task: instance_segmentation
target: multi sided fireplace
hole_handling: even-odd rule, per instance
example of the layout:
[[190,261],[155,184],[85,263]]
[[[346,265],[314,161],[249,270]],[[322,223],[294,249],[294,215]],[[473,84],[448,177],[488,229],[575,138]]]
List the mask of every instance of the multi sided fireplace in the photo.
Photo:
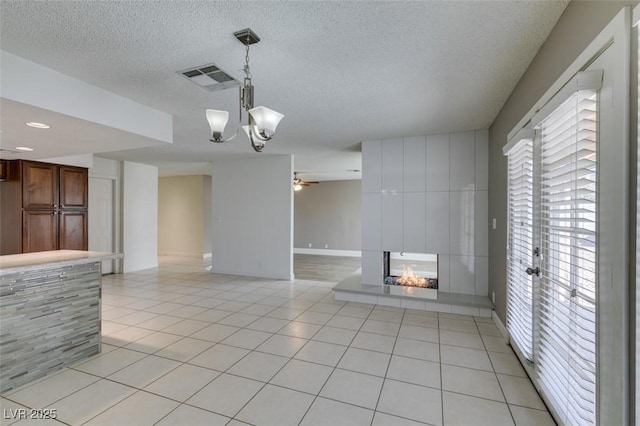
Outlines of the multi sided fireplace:
[[389,290],[389,294],[426,298],[437,298],[438,278],[438,254],[432,254],[393,252],[384,251],[383,254],[383,281]]

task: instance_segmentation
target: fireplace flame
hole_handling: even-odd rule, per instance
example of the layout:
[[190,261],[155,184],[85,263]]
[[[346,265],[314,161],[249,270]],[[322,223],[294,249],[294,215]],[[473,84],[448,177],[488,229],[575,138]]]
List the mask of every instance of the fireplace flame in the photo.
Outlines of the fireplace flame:
[[412,267],[410,266],[403,265],[403,274],[397,279],[397,283],[404,286],[421,287],[428,287],[429,284],[426,278],[416,275],[413,271]]

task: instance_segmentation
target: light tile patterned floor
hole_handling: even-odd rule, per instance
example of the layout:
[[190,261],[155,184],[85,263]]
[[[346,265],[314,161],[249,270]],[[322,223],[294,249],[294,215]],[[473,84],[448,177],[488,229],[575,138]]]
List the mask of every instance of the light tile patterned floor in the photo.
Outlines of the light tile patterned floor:
[[495,326],[488,319],[334,301],[331,289],[333,282],[301,280],[290,282],[217,275],[205,272],[201,262],[163,258],[160,268],[134,273],[106,276],[103,280],[103,351],[98,355],[39,381],[2,395],[3,424],[28,425],[29,421],[9,420],[7,413],[18,408],[57,409],[57,421],[31,421],[35,424],[112,425],[345,425],[554,425],[552,420],[510,348],[503,343]]

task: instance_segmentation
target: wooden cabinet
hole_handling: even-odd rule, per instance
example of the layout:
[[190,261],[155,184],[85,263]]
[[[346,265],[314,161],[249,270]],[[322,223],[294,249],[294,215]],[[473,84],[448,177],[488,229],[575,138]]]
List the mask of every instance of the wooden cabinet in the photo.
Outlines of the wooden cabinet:
[[59,204],[61,209],[88,209],[88,170],[83,168],[64,166],[59,166]]
[[6,181],[8,178],[8,160],[0,159],[0,181]]
[[23,194],[22,207],[26,209],[54,209],[58,208],[58,166],[52,164],[22,161],[22,188]]
[[55,211],[39,210],[26,210],[23,212],[22,235],[22,253],[55,250],[57,249],[57,237],[58,223],[57,216]]
[[2,230],[0,237],[0,255],[13,254],[62,249],[88,250],[88,171],[84,168],[21,160],[8,161],[8,179],[0,183],[1,220]]
[[59,249],[80,250],[88,250],[88,225],[87,221],[88,215],[88,211],[60,211],[58,218]]

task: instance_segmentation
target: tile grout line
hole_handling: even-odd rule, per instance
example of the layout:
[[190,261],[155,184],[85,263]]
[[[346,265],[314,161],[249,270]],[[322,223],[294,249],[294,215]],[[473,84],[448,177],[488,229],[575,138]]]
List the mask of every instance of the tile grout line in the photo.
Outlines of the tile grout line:
[[437,314],[438,330],[438,348],[439,360],[440,380],[441,390],[440,388],[441,406],[441,415],[442,423],[444,426],[445,422],[444,398],[444,385],[443,374],[442,365],[443,367],[442,358],[442,348],[440,322],[440,313]]
[[513,415],[511,408],[509,404],[501,382],[500,381],[495,371],[495,367],[489,355],[489,351],[483,338],[477,323],[474,318],[474,322],[480,334],[482,343],[490,363],[493,370],[493,373],[500,389],[501,393],[510,416],[512,421],[515,426],[516,423],[515,418]]
[[[340,358],[332,369],[331,373],[328,375],[323,384],[311,403],[307,408],[299,423],[301,423],[307,415],[309,411],[322,392],[322,391],[334,373],[342,359],[360,331],[366,322],[367,319],[371,314],[374,308],[370,309],[369,313],[360,326],[352,338],[349,344],[344,351]],[[347,306],[349,302],[345,302],[342,306],[343,307]],[[335,317],[342,308],[336,312],[332,318]],[[331,399],[330,397],[326,399]],[[375,410],[374,413],[375,416]]]
[[[294,359],[295,355],[297,355],[306,345],[308,343],[311,341],[311,337],[310,339],[304,339],[308,341],[298,349],[289,359],[274,375],[272,375],[270,379],[266,382],[263,385],[233,416],[232,419],[236,419],[236,417],[247,405],[251,403],[256,396],[263,390],[278,373],[284,369],[286,365],[288,365],[290,361]],[[298,315],[291,320],[289,320],[289,323],[293,322],[295,319],[301,315],[318,302],[315,302],[315,303],[308,307],[308,308]],[[239,359],[238,361],[228,368],[222,373],[220,374],[232,374],[230,373],[226,373],[226,370],[227,371],[239,362],[241,361]],[[315,397],[314,399],[305,412],[305,413],[301,419],[302,420],[308,411],[315,400]],[[251,353],[256,350],[254,349],[244,356],[246,357]],[[278,306],[281,307],[285,304],[287,304],[290,302],[285,302],[281,305]],[[271,338],[272,337],[276,335],[277,331],[272,334]],[[278,331],[282,330],[286,325],[282,327],[278,330]],[[312,335],[314,335],[321,329],[319,329]],[[270,337],[265,340],[265,341],[269,339]],[[327,377],[327,381],[328,379],[330,377]],[[260,317],[263,318],[264,316]],[[258,321],[259,319],[255,320]],[[215,380],[214,378],[212,381]]]
[[[178,364],[147,384],[132,386],[120,383],[105,376],[100,376],[70,367],[70,370],[74,370],[97,378],[96,382],[102,379],[123,385],[133,390],[132,394],[117,402],[95,416],[92,419],[128,399],[139,391],[173,401],[179,405],[161,418],[156,423],[170,415],[183,405],[199,409],[229,418],[229,416],[186,403],[187,400],[195,395],[218,378],[222,374],[245,378],[256,381],[256,379],[227,372],[252,353],[261,353],[277,356],[282,356],[261,351],[256,349],[267,340],[275,336],[298,338],[299,335],[280,334],[285,328],[296,322],[315,330],[301,339],[305,340],[303,345],[291,355],[283,358],[288,358],[283,366],[266,380],[260,388],[239,410],[234,416],[241,412],[268,384],[276,387],[314,396],[300,421],[305,418],[336,370],[342,370],[379,378],[376,374],[366,373],[338,366],[351,348],[359,350],[385,354],[389,356],[381,387],[374,410],[351,403],[334,399],[330,397],[322,397],[340,403],[373,411],[374,419],[377,412],[384,413],[377,410],[390,367],[391,362],[400,337],[400,332],[408,313],[407,309],[402,309],[402,314],[390,353],[368,348],[356,348],[353,344],[359,333],[364,333],[367,321],[374,321],[373,316],[377,310],[375,305],[370,307],[365,318],[355,315],[356,311],[346,313],[339,312],[348,306],[360,307],[364,305],[354,302],[341,304],[330,312],[322,310],[311,310],[320,308],[320,304],[335,305],[334,301],[330,299],[332,289],[327,284],[312,280],[305,282],[303,286],[295,289],[291,295],[285,297],[286,286],[272,280],[256,280],[244,277],[235,277],[220,282],[215,274],[206,274],[199,272],[194,272],[183,278],[189,267],[177,268],[172,264],[168,270],[162,271],[158,267],[151,273],[134,275],[125,280],[112,280],[113,291],[104,293],[112,296],[111,303],[104,303],[113,309],[124,308],[128,312],[109,321],[118,326],[122,326],[121,331],[133,328],[149,331],[149,334],[125,343],[117,342],[113,338],[111,343],[103,343],[114,349],[97,356],[105,355],[113,350],[122,349],[143,354],[141,358],[109,374],[112,375],[124,369],[135,365],[152,356],[177,362]],[[214,372],[218,375],[191,393],[189,397],[183,402],[144,389],[184,365],[195,365],[188,362],[219,344],[249,351],[245,355],[238,359],[223,371],[197,366]],[[330,367],[331,371],[316,394],[271,383],[272,379],[280,373],[309,342],[317,342],[344,348],[336,364]],[[191,336],[206,328],[216,324],[224,326],[228,325],[219,322],[235,314],[255,315],[255,320],[240,327],[232,333],[216,342],[204,339],[195,338]],[[184,361],[155,354],[165,348],[188,338],[205,342],[211,345]],[[121,323],[117,320],[136,313],[150,313],[156,315],[149,320],[162,317],[175,317],[179,321],[160,329],[150,329],[137,326],[147,320],[132,324]],[[279,318],[267,316],[277,309],[301,310],[299,314],[290,318],[282,318],[286,323],[274,331],[256,330],[248,327],[268,318]],[[177,341],[164,346],[151,353],[138,349],[127,348],[127,346],[153,335],[159,333],[179,337]],[[248,330],[268,334],[268,337],[253,349],[241,346],[236,346],[223,341],[241,332],[241,330]],[[319,340],[314,339],[325,327],[354,332],[348,344]],[[130,306],[136,304],[144,306],[145,300],[158,306],[165,303],[174,303],[183,305],[165,313],[156,313],[137,308],[126,308],[126,305],[117,305],[118,299]],[[201,299],[217,299],[223,301],[220,305],[213,307],[197,306],[195,301],[188,303],[184,303],[188,298],[196,293],[215,289],[220,289],[217,294],[200,296]],[[437,328],[440,377],[441,413],[444,420],[444,404],[442,380],[443,366],[442,360],[441,321],[445,317],[437,314]],[[358,329],[345,328],[329,324],[336,316],[363,319]],[[208,324],[192,331],[185,324],[185,332],[180,332],[178,327],[174,332],[163,331],[186,321],[201,321]],[[208,310],[229,313],[214,322],[192,319]],[[320,323],[297,318],[312,312],[329,315],[329,319]],[[205,310],[189,316],[175,316],[170,313],[189,307],[203,308]],[[374,328],[373,331],[367,330],[366,333],[371,333],[371,338],[390,335],[379,332],[385,328]],[[272,296],[276,302],[278,298],[285,301],[276,306],[271,304],[259,303]],[[262,289],[272,294],[260,294],[261,298],[257,299],[250,297],[253,291]],[[501,387],[502,397],[506,399],[504,392],[495,372],[494,361],[489,357],[490,364],[496,379]],[[479,333],[485,355],[489,355],[483,334]],[[326,367],[326,365],[314,361],[298,360],[303,362]],[[407,340],[415,342],[434,343],[408,337]],[[396,323],[387,319],[374,320],[396,325]],[[479,331],[478,321],[471,317],[477,331]],[[257,312],[242,312],[253,306]],[[416,327],[433,328],[424,326],[424,324],[409,324]],[[60,398],[63,399],[78,392],[78,390]],[[473,350],[473,348],[455,345],[448,345]],[[155,294],[161,294],[161,299],[154,299]],[[400,383],[416,384],[398,379]],[[495,401],[487,398],[475,397],[482,400]],[[222,309],[217,307],[226,304],[230,305]],[[388,413],[399,418],[407,418],[399,415]],[[466,318],[451,317],[451,319],[461,320]],[[465,331],[459,331],[455,329],[451,332],[465,333]],[[244,291],[239,291],[234,286],[241,287]],[[424,359],[409,357],[408,358],[424,361]],[[180,299],[184,299],[179,302],[171,302]],[[336,337],[345,335],[336,333]],[[227,311],[235,306],[235,310]],[[181,288],[171,288],[177,285]],[[272,308],[268,312],[266,307]],[[288,284],[290,289],[293,283]],[[126,286],[133,285],[132,289]],[[237,305],[231,304],[237,301]],[[487,371],[470,368],[479,371]]]
[[373,419],[375,418],[375,414],[378,410],[378,407],[386,381],[387,381],[387,377],[392,360],[394,355],[393,354],[395,350],[404,319],[407,310],[403,308],[401,321],[397,331],[392,349],[389,358],[383,379],[382,385],[377,399],[374,411],[374,416],[371,422],[371,426],[373,425]]

